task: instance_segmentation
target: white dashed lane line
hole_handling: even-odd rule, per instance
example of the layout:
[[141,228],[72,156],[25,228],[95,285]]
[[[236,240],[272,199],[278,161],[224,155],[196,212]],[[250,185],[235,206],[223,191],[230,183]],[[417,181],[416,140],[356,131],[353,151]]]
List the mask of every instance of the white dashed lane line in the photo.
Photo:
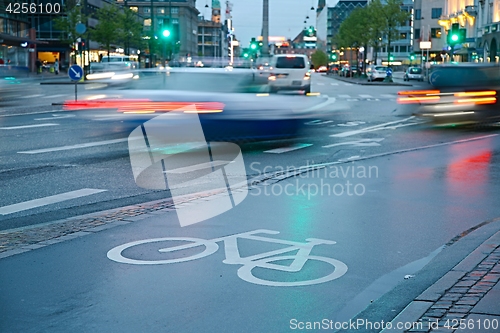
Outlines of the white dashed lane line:
[[31,128],[44,127],[53,126],[57,126],[60,124],[52,123],[47,123],[43,124],[25,125],[20,126],[2,127],[0,127],[0,129],[7,130],[24,129]]
[[120,139],[101,141],[88,143],[57,147],[42,149],[26,151],[21,151],[17,153],[21,154],[35,154],[51,152],[77,149],[93,147],[99,146],[119,143],[128,141],[128,138],[122,138],[124,139]]
[[264,153],[268,153],[279,154],[288,152],[300,149],[306,148],[312,146],[312,144],[294,144],[294,145],[286,147],[280,148],[264,151]]

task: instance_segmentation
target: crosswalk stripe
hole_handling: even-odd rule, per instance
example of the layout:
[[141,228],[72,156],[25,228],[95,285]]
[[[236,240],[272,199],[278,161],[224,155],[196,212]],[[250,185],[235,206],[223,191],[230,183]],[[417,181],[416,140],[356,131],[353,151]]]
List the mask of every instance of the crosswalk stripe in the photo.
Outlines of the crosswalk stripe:
[[351,98],[351,96],[350,95],[342,94],[341,95],[337,95],[341,98]]
[[362,98],[373,98],[373,96],[364,94],[363,94],[358,95]]
[[338,86],[340,84],[336,83],[330,83],[330,85]]
[[380,97],[389,98],[396,98],[396,95],[388,94],[380,94]]
[[0,215],[6,215],[35,208],[68,200],[75,199],[80,197],[87,196],[98,193],[107,191],[108,190],[96,189],[85,188],[79,190],[62,193],[55,195],[23,202],[6,206],[0,207]]

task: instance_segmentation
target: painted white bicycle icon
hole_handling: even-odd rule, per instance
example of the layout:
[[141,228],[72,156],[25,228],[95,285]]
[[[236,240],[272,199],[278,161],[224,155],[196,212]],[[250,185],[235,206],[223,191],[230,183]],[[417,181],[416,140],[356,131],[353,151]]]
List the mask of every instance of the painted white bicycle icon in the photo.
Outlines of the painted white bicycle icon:
[[[323,244],[332,245],[337,242],[333,241],[313,238],[306,239],[307,243],[303,243],[255,235],[260,234],[277,235],[278,231],[260,229],[208,240],[199,238],[181,237],[172,237],[148,239],[131,242],[118,246],[108,251],[107,257],[115,262],[138,265],[152,265],[178,263],[199,259],[211,255],[219,249],[218,242],[224,242],[225,254],[226,258],[222,263],[229,264],[242,265],[237,272],[238,277],[245,281],[256,284],[270,286],[302,286],[322,283],[334,280],[344,275],[347,271],[347,265],[338,260],[327,257],[315,256],[310,254],[314,246]],[[296,273],[301,271],[308,260],[330,264],[333,268],[333,272],[331,266],[328,274],[318,278],[295,281],[281,281],[267,280],[257,277],[253,273],[254,268],[261,268],[284,272]],[[134,259],[124,256],[123,252],[129,248],[150,243],[164,243],[171,242],[177,244],[183,241],[188,243],[169,247],[159,246],[158,252],[173,254],[178,251],[181,255],[183,250],[194,249],[201,251],[184,257],[154,260]],[[241,257],[238,248],[238,239],[245,239],[285,245],[289,246],[280,249],[249,256]],[[292,262],[288,265],[273,263],[280,261]],[[292,251],[297,252],[293,255],[282,255]]]

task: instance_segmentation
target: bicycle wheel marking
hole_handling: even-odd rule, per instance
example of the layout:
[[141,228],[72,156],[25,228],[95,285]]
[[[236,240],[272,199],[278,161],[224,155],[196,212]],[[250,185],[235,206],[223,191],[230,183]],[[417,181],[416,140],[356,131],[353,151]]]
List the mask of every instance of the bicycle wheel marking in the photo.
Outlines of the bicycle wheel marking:
[[275,257],[267,258],[256,261],[251,265],[245,265],[238,269],[237,275],[243,280],[255,284],[270,286],[282,287],[303,286],[323,283],[334,280],[344,275],[348,269],[344,263],[338,260],[326,257],[312,256],[308,256],[307,259],[321,261],[329,264],[334,267],[334,271],[330,274],[326,276],[311,280],[296,281],[290,282],[273,281],[261,279],[256,277],[252,274],[252,270],[257,267],[263,267],[258,264],[268,264],[269,262],[283,260],[292,259],[296,256],[281,256],[279,257]]
[[[339,278],[347,272],[347,265],[340,261],[332,258],[311,255],[312,249],[318,245],[334,245],[335,241],[312,238],[307,238],[305,243],[270,237],[266,237],[258,234],[275,235],[280,232],[263,229],[255,230],[208,240],[204,239],[187,237],[169,237],[148,239],[130,242],[116,247],[108,251],[107,256],[110,260],[120,263],[138,265],[153,265],[179,263],[199,259],[211,255],[219,249],[218,242],[223,242],[226,257],[222,262],[231,265],[242,265],[237,271],[238,277],[247,282],[260,285],[280,287],[303,286],[328,282]],[[332,272],[326,275],[315,279],[295,281],[282,281],[266,280],[255,276],[252,272],[255,268],[267,269],[282,274],[291,274],[302,272],[305,264],[309,260],[326,263],[333,267]],[[244,257],[240,256],[237,239],[246,239],[284,245],[282,249],[274,250]],[[170,255],[169,259],[137,259],[131,258],[135,255],[133,251],[130,258],[128,252],[122,253],[130,248],[151,243],[155,246],[158,253],[166,253]],[[195,254],[190,254],[184,257],[170,258],[176,252],[181,252],[178,256],[184,254],[186,249],[194,249]],[[292,261],[290,265],[281,265],[273,262],[285,260]],[[167,244],[174,241],[178,243],[180,241],[186,244],[179,245]],[[293,256],[289,253],[294,251],[298,251]],[[146,255],[139,249],[138,254]],[[314,273],[309,266],[310,273]]]
[[[154,265],[176,263],[189,261],[205,257],[214,253],[219,249],[218,245],[213,241],[195,238],[181,237],[169,237],[165,238],[161,238],[149,239],[131,242],[118,246],[107,252],[107,257],[112,260],[120,263],[140,265]],[[176,246],[169,248],[162,248],[157,251],[162,252],[171,252],[186,249],[204,246],[205,250],[200,253],[186,257],[176,259],[158,260],[143,260],[127,258],[122,255],[122,252],[127,249],[134,246],[150,243],[160,242],[164,242],[166,241],[184,241],[191,242],[191,244]]]

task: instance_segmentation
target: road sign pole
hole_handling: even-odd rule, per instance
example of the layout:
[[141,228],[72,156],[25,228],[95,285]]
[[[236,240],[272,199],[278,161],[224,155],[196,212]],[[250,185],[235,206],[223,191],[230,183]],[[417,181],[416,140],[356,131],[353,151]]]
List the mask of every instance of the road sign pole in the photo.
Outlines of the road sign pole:
[[79,81],[75,81],[75,101],[77,101],[77,82]]

